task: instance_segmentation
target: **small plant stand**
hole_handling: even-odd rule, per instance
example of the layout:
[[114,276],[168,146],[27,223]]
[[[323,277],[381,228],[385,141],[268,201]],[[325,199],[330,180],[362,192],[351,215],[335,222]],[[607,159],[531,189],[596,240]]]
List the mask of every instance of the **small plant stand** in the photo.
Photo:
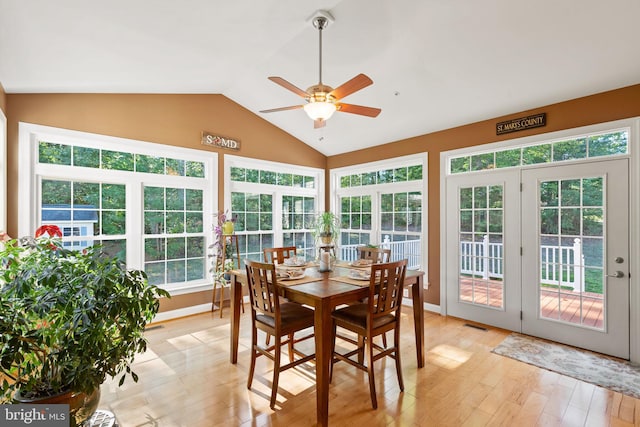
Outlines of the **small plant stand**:
[[[224,268],[225,261],[231,259],[234,263],[234,268],[240,269],[241,267],[238,239],[237,234],[231,234],[227,235],[223,235],[223,252],[225,256],[216,258],[215,267],[215,271],[219,271],[220,268]],[[223,307],[224,289],[228,283],[225,278],[221,281],[214,279],[212,299],[212,313],[216,308],[216,292],[219,287],[219,299],[218,306],[220,313],[220,318],[222,318],[223,312]],[[231,245],[235,252],[230,258],[226,256],[226,249],[227,245]],[[242,309],[244,314],[244,302],[243,300]]]

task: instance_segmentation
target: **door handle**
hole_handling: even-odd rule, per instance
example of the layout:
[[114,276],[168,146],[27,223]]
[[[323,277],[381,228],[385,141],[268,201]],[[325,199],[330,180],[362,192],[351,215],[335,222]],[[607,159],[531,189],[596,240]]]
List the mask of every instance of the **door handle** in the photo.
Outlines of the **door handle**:
[[613,274],[608,274],[607,277],[619,278],[623,278],[625,276],[623,272],[621,271],[617,271]]

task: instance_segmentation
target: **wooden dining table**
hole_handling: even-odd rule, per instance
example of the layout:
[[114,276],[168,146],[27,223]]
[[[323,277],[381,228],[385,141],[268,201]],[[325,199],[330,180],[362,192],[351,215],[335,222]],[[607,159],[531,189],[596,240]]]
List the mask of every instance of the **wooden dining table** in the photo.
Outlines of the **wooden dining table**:
[[[334,268],[331,272],[320,272],[314,264],[306,268],[304,280],[298,280],[287,283],[283,281],[279,282],[281,293],[287,299],[313,307],[314,312],[316,371],[317,426],[328,426],[329,390],[329,373],[331,360],[332,326],[331,312],[339,305],[353,302],[368,296],[368,281],[361,284],[348,280],[350,270],[347,266]],[[424,322],[423,299],[423,283],[424,271],[406,270],[405,287],[411,288],[416,346],[417,365],[420,369],[424,366]],[[230,359],[232,364],[237,364],[240,323],[240,310],[242,303],[242,286],[246,284],[246,272],[242,270],[231,270],[231,314]]]

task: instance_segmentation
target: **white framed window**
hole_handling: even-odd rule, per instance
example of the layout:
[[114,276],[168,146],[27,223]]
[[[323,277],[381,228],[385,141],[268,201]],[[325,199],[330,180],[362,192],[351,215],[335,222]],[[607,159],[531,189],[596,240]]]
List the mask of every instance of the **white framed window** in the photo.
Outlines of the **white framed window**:
[[19,123],[19,156],[20,162],[19,235],[30,235],[41,224],[56,224],[62,229],[64,245],[76,249],[99,243],[105,252],[119,256],[126,261],[128,267],[145,270],[151,283],[157,284],[175,294],[209,289],[211,281],[207,248],[210,243],[213,214],[216,210],[217,174],[217,154],[203,151],[28,124]]
[[225,205],[236,219],[235,232],[238,236],[241,257],[262,261],[262,249],[266,247],[295,246],[298,254],[309,259],[315,258],[315,243],[311,234],[312,224],[316,214],[324,210],[324,171],[320,169],[226,155],[225,160],[225,183],[230,184],[225,187]]
[[424,153],[330,170],[332,193],[331,210],[339,215],[341,222],[340,259],[352,259],[356,253],[355,248],[360,245],[372,245],[392,248],[392,260],[407,258],[409,262],[409,268],[424,269],[427,264],[427,238],[426,229],[427,207],[427,154]]

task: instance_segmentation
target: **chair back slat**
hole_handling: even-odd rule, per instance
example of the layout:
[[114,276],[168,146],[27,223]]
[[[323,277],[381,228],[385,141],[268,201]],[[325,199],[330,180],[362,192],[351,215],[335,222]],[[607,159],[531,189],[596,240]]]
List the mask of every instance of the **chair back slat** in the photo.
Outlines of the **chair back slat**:
[[370,311],[374,317],[384,316],[395,312],[401,305],[404,283],[406,273],[407,259],[394,262],[378,264],[373,264],[371,268],[370,291],[369,301],[371,310]]
[[357,246],[358,256],[359,259],[366,259],[371,260],[375,263],[386,263],[390,261],[391,257],[391,249],[387,248],[382,248],[363,246]]
[[246,267],[248,287],[252,310],[273,317],[279,312],[279,303],[276,274],[274,265],[270,263],[262,263],[250,260],[246,260]]
[[281,247],[267,248],[263,248],[263,252],[264,262],[274,264],[274,261],[277,261],[278,265],[284,263],[284,260],[295,256],[297,248],[294,246],[290,246],[288,247]]

